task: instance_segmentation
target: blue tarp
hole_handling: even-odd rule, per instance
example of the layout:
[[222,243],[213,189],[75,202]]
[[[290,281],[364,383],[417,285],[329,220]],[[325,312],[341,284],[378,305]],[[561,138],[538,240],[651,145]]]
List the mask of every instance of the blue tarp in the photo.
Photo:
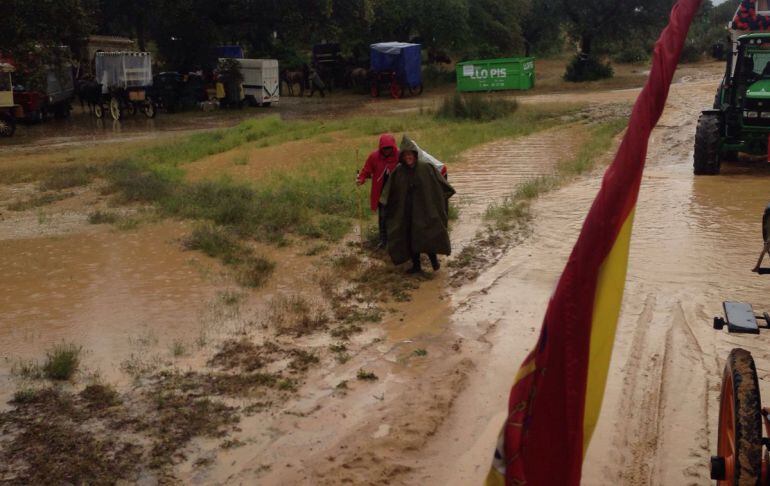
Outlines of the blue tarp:
[[215,48],[215,52],[216,58],[227,58],[244,59],[244,53],[242,47],[237,45],[230,45],[228,46],[219,46]]
[[387,71],[395,71],[400,83],[407,87],[416,88],[421,84],[421,45],[408,43],[396,42],[375,43],[370,46],[371,51],[370,54],[371,60],[370,64],[371,70],[376,72]]

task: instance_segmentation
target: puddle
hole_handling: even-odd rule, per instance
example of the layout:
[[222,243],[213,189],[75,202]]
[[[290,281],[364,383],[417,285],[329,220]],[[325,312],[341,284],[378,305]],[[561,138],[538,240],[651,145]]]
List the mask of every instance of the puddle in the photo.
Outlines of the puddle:
[[482,227],[484,212],[491,203],[500,201],[514,192],[517,185],[537,177],[554,173],[559,162],[566,160],[574,155],[585,138],[584,127],[572,126],[567,128],[554,129],[515,139],[492,142],[470,150],[463,154],[458,169],[450,174],[450,181],[457,193],[451,201],[460,208],[460,216],[452,226],[452,244],[457,251],[469,243],[478,230]]
[[146,225],[133,233],[108,229],[53,238],[17,239],[0,241],[0,329],[0,353],[7,359],[41,359],[45,349],[64,341],[83,346],[90,365],[109,377],[113,377],[121,360],[130,351],[129,336],[151,335],[161,339],[166,346],[174,339],[190,340],[198,335],[198,316],[215,293],[215,287],[203,274],[210,265],[205,258],[194,252],[180,252],[178,239],[186,232],[181,224]]

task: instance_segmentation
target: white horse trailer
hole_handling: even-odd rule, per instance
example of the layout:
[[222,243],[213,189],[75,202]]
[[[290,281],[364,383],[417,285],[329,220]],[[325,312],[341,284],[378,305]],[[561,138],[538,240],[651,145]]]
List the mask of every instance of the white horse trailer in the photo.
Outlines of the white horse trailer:
[[238,59],[243,77],[243,87],[245,96],[251,105],[268,106],[279,101],[279,85],[280,87],[278,61],[274,59]]

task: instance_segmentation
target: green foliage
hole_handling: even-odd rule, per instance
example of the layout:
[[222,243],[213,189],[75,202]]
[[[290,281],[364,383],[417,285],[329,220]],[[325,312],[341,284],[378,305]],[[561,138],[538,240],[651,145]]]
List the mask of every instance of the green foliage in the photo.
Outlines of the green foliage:
[[516,100],[510,100],[499,97],[476,94],[465,94],[455,93],[455,94],[445,97],[436,114],[437,118],[484,121],[489,121],[512,115],[518,107]]
[[46,353],[46,360],[43,366],[43,373],[47,378],[55,380],[69,380],[77,370],[80,360],[80,355],[82,348],[73,344],[68,344],[62,343],[54,347]]
[[88,222],[91,224],[111,224],[115,223],[120,219],[117,213],[111,212],[98,210],[93,212],[88,215]]
[[611,78],[613,75],[613,68],[608,64],[602,62],[593,56],[585,57],[581,55],[576,55],[567,67],[564,77],[565,81],[576,82],[594,81],[600,79]]
[[92,166],[74,166],[62,168],[52,173],[40,183],[40,191],[59,190],[87,185],[94,179],[98,172],[96,168]]
[[726,41],[727,35],[725,27],[735,13],[736,5],[732,2],[724,2],[716,6],[708,1],[703,2],[699,11],[692,23],[679,61],[684,63],[697,61],[710,52],[712,45],[719,42],[724,43],[728,51],[730,43]]
[[68,69],[69,53],[59,47],[63,45],[68,46],[75,52],[81,48],[86,37],[94,31],[97,6],[95,0],[5,0],[0,7],[0,49],[4,55],[10,55],[19,66],[23,66],[17,81],[23,77],[26,85],[39,88],[45,85],[45,65],[60,69]]

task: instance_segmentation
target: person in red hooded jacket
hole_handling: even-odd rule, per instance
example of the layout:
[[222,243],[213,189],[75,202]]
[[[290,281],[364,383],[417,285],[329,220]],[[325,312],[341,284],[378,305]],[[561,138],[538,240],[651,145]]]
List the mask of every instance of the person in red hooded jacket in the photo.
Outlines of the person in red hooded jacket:
[[397,166],[399,159],[399,154],[395,138],[392,134],[387,133],[380,135],[379,144],[379,148],[371,153],[367,158],[363,168],[359,171],[356,184],[361,185],[365,183],[366,179],[372,178],[370,197],[370,206],[372,211],[378,211],[380,248],[386,247],[387,241],[387,233],[385,225],[385,207],[379,203],[381,193],[388,176]]

